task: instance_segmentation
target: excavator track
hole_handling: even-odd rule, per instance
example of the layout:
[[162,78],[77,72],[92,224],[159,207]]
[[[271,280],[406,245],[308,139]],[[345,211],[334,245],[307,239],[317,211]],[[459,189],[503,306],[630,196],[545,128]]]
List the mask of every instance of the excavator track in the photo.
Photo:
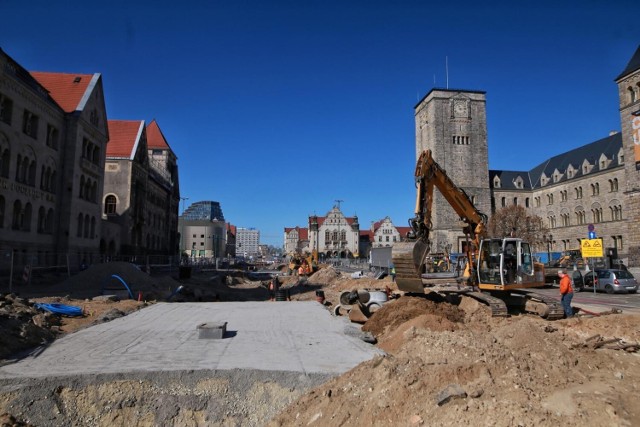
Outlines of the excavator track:
[[512,294],[520,295],[531,302],[545,305],[547,309],[546,313],[539,313],[541,317],[545,318],[547,320],[556,320],[564,318],[565,314],[562,305],[553,297],[531,291],[523,290],[512,290]]
[[463,294],[470,297],[475,299],[489,306],[491,310],[492,317],[508,317],[508,311],[506,303],[501,299],[482,292],[468,292]]

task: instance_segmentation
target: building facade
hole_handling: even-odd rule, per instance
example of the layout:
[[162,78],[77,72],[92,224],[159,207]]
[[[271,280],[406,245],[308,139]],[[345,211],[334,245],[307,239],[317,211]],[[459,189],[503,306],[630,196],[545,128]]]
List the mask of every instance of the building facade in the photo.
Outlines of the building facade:
[[184,234],[183,238],[185,250],[182,252],[187,256],[193,259],[202,258],[220,258],[225,256],[226,244],[226,222],[217,220],[185,220],[183,228],[181,222],[181,229]]
[[34,72],[27,71],[0,49],[0,228],[3,237],[0,241],[0,250],[14,251],[20,261],[34,265],[43,264],[52,265],[69,256],[72,262],[90,261],[97,249],[101,231],[101,206],[106,146],[109,138],[101,74],[73,74]]
[[179,189],[177,174],[177,159],[160,133],[155,121],[147,127],[143,121],[109,120],[110,139],[107,148],[103,204],[103,219],[110,225],[105,227],[100,243],[100,251],[109,255],[121,254],[126,255],[172,255],[177,254]]
[[[427,148],[431,149],[437,162],[444,168],[455,183],[465,190],[479,210],[490,215],[500,208],[517,204],[545,220],[550,234],[541,237],[538,249],[558,251],[579,248],[580,239],[586,238],[590,223],[607,248],[611,248],[632,267],[640,267],[640,139],[640,47],[621,75],[616,78],[619,94],[622,131],[546,160],[531,170],[514,171],[488,170],[485,92],[434,89],[415,107],[416,154]],[[432,249],[437,250],[450,245],[452,252],[461,251],[464,239],[455,214],[438,193],[434,199],[433,236]]]
[[259,255],[260,236],[260,232],[254,228],[239,228],[236,229],[236,256],[249,257],[254,257]]
[[349,217],[345,216],[337,205],[323,217],[313,215],[308,217],[308,228],[284,228],[284,242],[285,252],[290,255],[294,253],[312,253],[316,250],[322,258],[338,257],[343,258],[358,257],[360,248],[360,230],[357,216]]
[[192,258],[215,258],[229,256],[229,250],[228,246],[230,225],[225,223],[220,203],[213,201],[199,201],[193,203],[185,209],[179,220],[179,229],[182,237],[181,252],[184,256],[188,256]]

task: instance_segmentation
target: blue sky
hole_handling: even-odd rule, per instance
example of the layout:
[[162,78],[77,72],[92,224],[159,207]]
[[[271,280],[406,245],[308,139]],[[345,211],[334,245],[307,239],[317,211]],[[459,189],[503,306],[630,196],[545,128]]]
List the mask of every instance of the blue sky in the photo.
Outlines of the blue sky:
[[387,216],[402,227],[413,214],[415,192],[412,178],[415,161],[413,106],[433,87],[446,87],[448,78],[448,88],[486,91],[490,169],[528,170],[551,156],[594,141],[620,129],[617,88],[613,80],[622,71],[640,43],[640,26],[632,18],[638,11],[636,1],[521,1],[516,8],[504,6],[505,2],[353,1],[159,1],[67,2],[0,0],[0,47],[29,71],[102,73],[109,119],[157,121],[179,160],[181,194],[191,201],[219,200],[226,220],[240,227],[259,228],[262,243],[282,245],[284,227],[306,226],[308,214],[325,215],[339,199],[345,215],[358,215],[362,229]]

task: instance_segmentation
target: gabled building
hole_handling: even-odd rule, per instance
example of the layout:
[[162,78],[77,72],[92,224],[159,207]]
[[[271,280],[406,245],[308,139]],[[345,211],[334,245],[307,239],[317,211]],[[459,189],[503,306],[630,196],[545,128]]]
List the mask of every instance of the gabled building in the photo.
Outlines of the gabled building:
[[3,237],[0,241],[0,250],[14,250],[18,255],[18,262],[28,260],[31,265],[54,264],[67,258],[75,265],[83,260],[90,261],[97,251],[100,233],[100,218],[106,144],[109,138],[101,74],[83,74],[40,72],[28,72],[0,48],[0,229]]
[[[156,254],[173,255],[177,253],[178,205],[180,200],[177,173],[176,159],[156,124],[146,127],[144,121],[109,120],[110,137],[107,149],[103,205],[103,218],[111,225],[106,225],[100,244],[101,252],[108,254],[118,253],[128,255]],[[153,158],[155,149],[160,152]],[[152,140],[150,149],[149,136]]]
[[334,206],[324,218],[314,215],[308,217],[309,224],[308,228],[285,228],[284,237],[285,252],[289,254],[296,253],[312,253],[316,250],[321,258],[339,257],[341,258],[358,257],[360,248],[360,230],[357,216],[347,217],[343,214],[338,206]]

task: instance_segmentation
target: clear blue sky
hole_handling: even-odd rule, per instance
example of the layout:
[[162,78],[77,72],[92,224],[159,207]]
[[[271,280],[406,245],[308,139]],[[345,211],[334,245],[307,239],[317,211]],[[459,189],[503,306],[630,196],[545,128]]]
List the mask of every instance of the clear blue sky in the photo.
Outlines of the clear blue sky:
[[620,129],[617,88],[613,79],[622,71],[640,43],[637,1],[525,1],[521,2],[337,1],[126,1],[89,2],[0,0],[0,47],[30,71],[102,73],[109,119],[156,120],[179,159],[181,193],[190,203],[201,200],[220,201],[226,220],[237,226],[259,228],[262,243],[282,245],[284,227],[306,226],[308,214],[325,215],[339,198],[345,215],[358,215],[362,229],[387,216],[402,227],[412,215],[415,193],[412,176],[415,160],[413,107],[431,88],[446,86],[445,57],[448,61],[448,88],[486,91],[490,169],[528,170],[551,156],[594,141]]

